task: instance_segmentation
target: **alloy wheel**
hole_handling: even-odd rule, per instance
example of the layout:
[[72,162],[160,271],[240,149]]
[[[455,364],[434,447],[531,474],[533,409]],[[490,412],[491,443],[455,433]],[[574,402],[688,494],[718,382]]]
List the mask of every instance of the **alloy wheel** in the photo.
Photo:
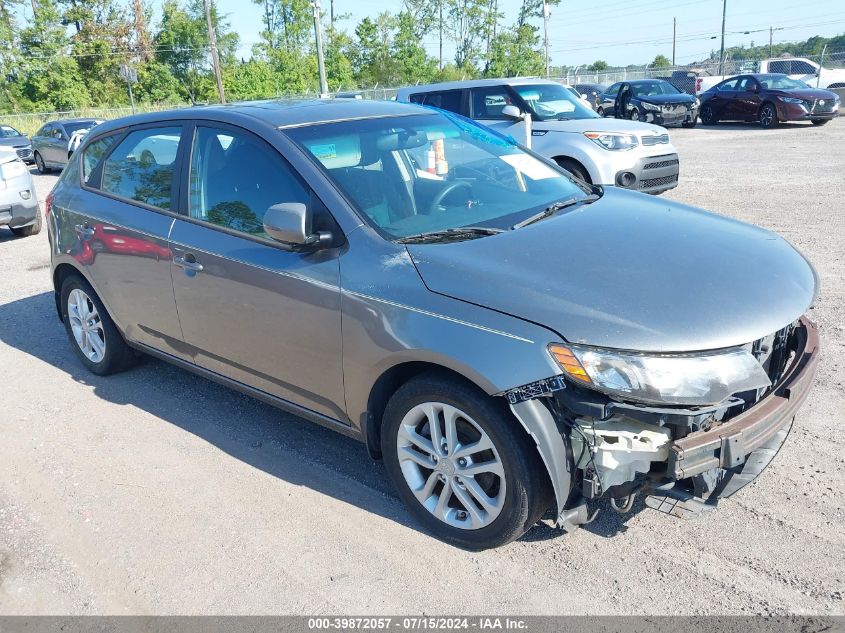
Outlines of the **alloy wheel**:
[[75,288],[70,293],[68,297],[68,316],[72,333],[77,344],[84,355],[93,363],[100,363],[105,356],[106,349],[105,334],[102,321],[95,305],[89,296],[82,290]]
[[506,479],[503,465],[493,441],[477,422],[457,407],[437,402],[424,402],[410,409],[402,420],[396,438],[399,466],[407,484],[420,504],[441,521],[453,527],[472,530],[489,526],[503,510],[506,492]]
[[760,120],[761,124],[764,128],[768,128],[773,126],[774,122],[775,114],[773,106],[767,105],[761,111],[760,116]]

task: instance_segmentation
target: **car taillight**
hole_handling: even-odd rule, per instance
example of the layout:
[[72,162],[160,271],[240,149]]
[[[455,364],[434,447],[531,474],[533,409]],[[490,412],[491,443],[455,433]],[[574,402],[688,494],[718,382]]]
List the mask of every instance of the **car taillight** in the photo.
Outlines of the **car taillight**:
[[45,218],[49,218],[51,213],[54,197],[54,191],[51,191],[47,196],[45,202],[45,207],[44,211],[45,215]]

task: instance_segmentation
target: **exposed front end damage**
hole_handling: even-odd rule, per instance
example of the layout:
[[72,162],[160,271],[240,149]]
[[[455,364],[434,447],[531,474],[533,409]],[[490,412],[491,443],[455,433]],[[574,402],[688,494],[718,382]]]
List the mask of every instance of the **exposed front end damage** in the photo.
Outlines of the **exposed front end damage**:
[[735,394],[717,405],[694,407],[654,406],[622,401],[558,376],[505,393],[513,412],[535,440],[551,477],[557,502],[557,525],[567,530],[589,521],[586,503],[590,499],[608,498],[613,508],[623,513],[631,508],[635,494],[646,495],[646,506],[684,518],[715,506],[720,498],[728,497],[755,479],[774,457],[790,432],[795,414],[809,392],[818,363],[819,340],[816,326],[805,317],[775,334],[750,344],[750,349],[769,374],[773,385],[766,389]]

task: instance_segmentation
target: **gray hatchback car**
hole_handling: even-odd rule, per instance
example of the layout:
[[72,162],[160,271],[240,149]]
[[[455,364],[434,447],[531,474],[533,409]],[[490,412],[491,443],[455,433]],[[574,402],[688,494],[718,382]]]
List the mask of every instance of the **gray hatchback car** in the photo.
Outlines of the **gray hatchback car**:
[[56,306],[74,350],[85,367],[100,376],[128,368],[143,351],[365,442],[373,458],[384,458],[387,474],[410,511],[436,536],[467,549],[490,548],[516,539],[544,516],[568,531],[592,519],[587,505],[628,512],[638,494],[658,510],[685,517],[710,508],[757,476],[783,443],[814,376],[818,355],[818,331],[804,315],[815,299],[818,281],[811,265],[788,242],[768,231],[645,194],[587,185],[508,138],[458,115],[395,102],[330,101],[241,104],[143,115],[101,124],[74,155],[46,202]]

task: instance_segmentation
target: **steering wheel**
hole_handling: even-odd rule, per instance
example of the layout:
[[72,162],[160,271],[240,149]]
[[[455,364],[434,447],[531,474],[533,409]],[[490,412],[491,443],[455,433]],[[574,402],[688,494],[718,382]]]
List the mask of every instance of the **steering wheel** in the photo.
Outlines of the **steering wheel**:
[[467,193],[471,195],[472,187],[469,182],[462,180],[456,180],[447,185],[435,196],[430,205],[428,211],[428,215],[437,212],[441,204],[446,197],[458,189],[467,189]]

